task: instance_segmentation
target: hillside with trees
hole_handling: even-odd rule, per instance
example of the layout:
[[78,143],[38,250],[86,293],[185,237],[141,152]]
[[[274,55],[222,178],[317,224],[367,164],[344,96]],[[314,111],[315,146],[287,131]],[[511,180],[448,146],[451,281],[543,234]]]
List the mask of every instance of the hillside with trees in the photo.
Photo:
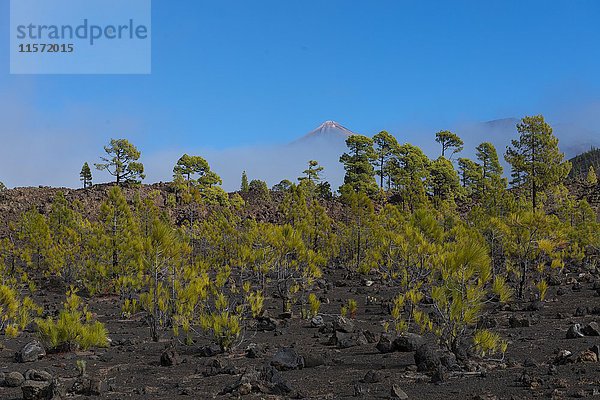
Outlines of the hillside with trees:
[[[339,158],[345,170],[344,184],[337,190],[322,178],[324,170],[317,160],[307,160],[306,169],[270,188],[259,178],[242,173],[239,192],[224,192],[221,179],[202,156],[185,154],[173,162],[173,180],[163,184],[144,185],[143,154],[127,139],[111,139],[95,168],[113,175],[115,182],[98,184],[87,161],[80,171],[82,189],[27,188],[0,190],[0,327],[3,364],[9,367],[0,372],[1,398],[54,398],[58,393],[123,398],[265,396],[304,398],[331,398],[332,384],[344,386],[344,397],[409,398],[448,398],[459,391],[480,398],[522,398],[590,393],[597,381],[575,380],[579,369],[597,370],[598,360],[598,316],[600,233],[598,210],[597,149],[566,161],[550,125],[540,115],[524,117],[517,126],[518,135],[503,155],[488,141],[477,145],[474,160],[460,156],[465,142],[450,130],[431,135],[440,145],[439,158],[429,158],[421,149],[382,131],[372,138],[353,134],[346,139],[347,150]],[[42,370],[51,378],[23,374],[26,364]],[[42,395],[27,397],[34,385]],[[511,169],[503,171],[501,156]],[[568,176],[586,176],[576,182]]]

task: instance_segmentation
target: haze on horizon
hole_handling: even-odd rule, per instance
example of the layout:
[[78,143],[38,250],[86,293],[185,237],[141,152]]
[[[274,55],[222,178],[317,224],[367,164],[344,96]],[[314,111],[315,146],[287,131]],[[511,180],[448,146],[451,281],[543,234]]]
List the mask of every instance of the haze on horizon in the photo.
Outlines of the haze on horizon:
[[[273,1],[248,2],[238,1],[221,2],[153,0],[153,73],[148,76],[125,75],[117,76],[9,76],[7,61],[0,75],[0,178],[8,187],[45,185],[79,187],[78,174],[83,162],[96,163],[110,138],[127,138],[141,150],[149,182],[170,179],[173,165],[182,153],[203,155],[223,178],[225,190],[237,189],[242,169],[248,170],[252,178],[266,179],[270,184],[299,176],[304,162],[312,158],[332,164],[339,155],[323,147],[309,157],[301,151],[282,153],[281,149],[327,120],[335,120],[355,132],[369,136],[386,129],[401,141],[421,146],[431,157],[438,155],[434,132],[451,128],[465,139],[465,156],[480,142],[487,139],[497,144],[500,154],[511,137],[504,122],[499,129],[485,121],[508,120],[541,113],[555,128],[568,157],[599,143],[600,121],[600,54],[598,50],[600,3],[591,1],[463,2],[405,2],[387,1],[349,5],[344,1],[288,3]],[[0,2],[0,33],[9,34],[8,1]],[[331,166],[324,172],[332,181],[339,180],[340,166]],[[110,181],[110,177],[93,170],[95,182]],[[0,41],[0,51],[8,55],[7,41]]]

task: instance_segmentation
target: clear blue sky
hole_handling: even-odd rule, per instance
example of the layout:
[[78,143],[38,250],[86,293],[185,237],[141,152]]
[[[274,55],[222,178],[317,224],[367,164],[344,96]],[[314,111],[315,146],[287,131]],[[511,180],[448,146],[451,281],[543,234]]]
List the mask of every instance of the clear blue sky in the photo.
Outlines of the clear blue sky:
[[[0,0],[0,54],[4,54],[0,72],[0,93],[16,95],[43,124],[46,117],[54,128],[72,119],[74,110],[93,110],[94,118],[106,122],[105,137],[133,136],[146,151],[168,147],[207,147],[220,148],[290,141],[328,119],[337,120],[357,132],[371,134],[384,128],[394,131],[402,127],[425,126],[438,130],[461,120],[482,121],[534,113],[558,113],[574,104],[596,104],[600,86],[600,2],[596,1],[312,1],[251,1],[153,0],[153,58],[151,76],[12,76],[8,74],[8,0]],[[99,134],[81,129],[81,137]]]

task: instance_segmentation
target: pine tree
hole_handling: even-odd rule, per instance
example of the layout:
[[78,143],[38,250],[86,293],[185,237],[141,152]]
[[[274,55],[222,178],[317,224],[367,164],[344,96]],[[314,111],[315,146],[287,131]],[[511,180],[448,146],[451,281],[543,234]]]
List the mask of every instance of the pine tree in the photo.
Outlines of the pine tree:
[[478,190],[481,186],[481,182],[483,178],[482,169],[480,165],[473,161],[469,159],[465,158],[459,158],[458,161],[459,170],[460,170],[461,181],[463,188],[468,189],[469,194],[476,194]]
[[80,180],[81,180],[83,184],[83,188],[85,189],[92,186],[92,174],[89,166],[87,162],[85,162],[82,167],[80,174]]
[[248,178],[246,172],[247,171],[243,171],[241,180],[241,184],[240,191],[243,193],[247,193],[249,190],[249,185]]
[[551,126],[546,123],[542,115],[524,117],[516,127],[521,137],[517,140],[512,140],[512,145],[507,150],[505,158],[512,168],[513,186],[520,186],[528,192],[528,198],[534,210],[537,206],[539,194],[551,187],[560,183],[568,174],[571,167],[569,162],[564,160],[564,154],[559,151],[558,140],[553,134]]
[[429,174],[429,167],[431,162],[425,154],[417,147],[408,143],[400,146],[395,152],[395,156],[390,162],[390,175],[392,187],[395,192],[399,193],[403,200],[403,202],[410,210],[414,210],[423,206],[427,201],[426,192],[424,184]]
[[372,163],[376,156],[373,146],[373,142],[370,138],[360,135],[352,135],[346,141],[349,152],[343,154],[340,158],[340,162],[344,164],[344,168],[346,172],[344,179],[344,184],[340,191],[344,191],[351,190],[355,192],[363,192],[372,197],[378,191],[377,184],[374,177],[375,173]]
[[436,142],[440,143],[442,147],[441,152],[441,157],[445,157],[446,152],[452,148],[452,153],[449,158],[452,158],[452,155],[462,151],[464,143],[462,139],[457,135],[451,132],[446,130],[447,131],[440,131],[436,133]]
[[[184,154],[177,162],[177,163],[173,169],[174,176],[181,175],[184,177],[188,185],[194,185],[200,179],[210,172],[210,168],[208,162],[203,158],[199,156],[191,156]],[[195,177],[197,174],[198,178]]]
[[98,170],[105,170],[115,177],[117,185],[124,183],[137,183],[145,178],[143,164],[137,161],[141,154],[137,148],[126,139],[111,139],[110,145],[103,147],[109,157],[101,157],[102,163],[94,164]]
[[386,131],[382,131],[373,137],[374,146],[376,155],[376,160],[375,162],[378,169],[375,171],[380,178],[380,187],[384,189],[384,182],[386,177],[388,178],[387,182],[388,190],[390,183],[389,178],[390,172],[389,163],[394,155],[394,151],[400,146],[395,138],[395,137],[390,134]]
[[297,179],[301,182],[306,180],[312,185],[317,185],[321,180],[321,174],[324,168],[319,165],[318,161],[314,160],[310,160],[308,163],[308,168],[303,171],[304,176]]

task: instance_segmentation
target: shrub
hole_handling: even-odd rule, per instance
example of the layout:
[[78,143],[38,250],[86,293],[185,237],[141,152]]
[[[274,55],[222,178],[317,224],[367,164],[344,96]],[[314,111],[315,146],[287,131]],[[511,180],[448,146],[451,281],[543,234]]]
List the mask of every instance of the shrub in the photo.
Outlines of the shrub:
[[50,350],[59,351],[73,351],[79,349],[85,350],[91,347],[107,347],[108,343],[107,330],[101,322],[97,321],[92,321],[92,315],[83,304],[81,298],[76,295],[76,290],[72,288],[67,292],[67,299],[63,306],[56,321],[49,317],[45,319],[37,319],[36,321],[40,338]]
[[310,293],[308,297],[308,301],[310,309],[310,316],[312,317],[316,316],[319,312],[319,311],[321,304],[320,300],[317,297],[314,293]]
[[0,332],[4,332],[8,337],[16,337],[32,320],[33,314],[40,314],[43,310],[38,306],[28,297],[21,298],[16,290],[6,285],[0,285]]

